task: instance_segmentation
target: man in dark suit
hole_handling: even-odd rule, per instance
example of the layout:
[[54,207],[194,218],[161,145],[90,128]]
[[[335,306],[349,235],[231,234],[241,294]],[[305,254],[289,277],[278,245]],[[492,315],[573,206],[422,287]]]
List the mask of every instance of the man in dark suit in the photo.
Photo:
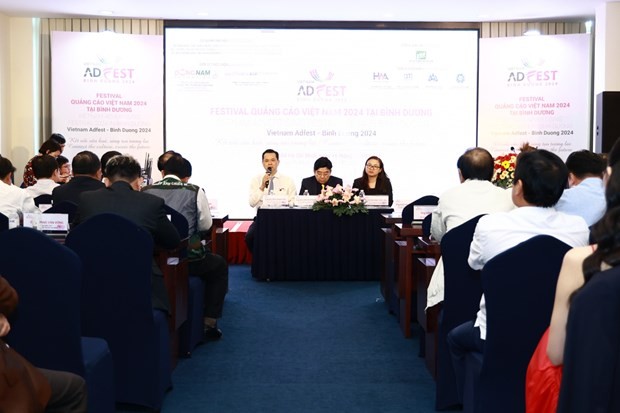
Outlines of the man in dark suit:
[[[141,176],[141,168],[139,163],[130,156],[119,155],[110,159],[106,167],[106,174],[111,183],[109,187],[94,191],[90,191],[82,193],[79,200],[79,220],[83,221],[92,216],[103,213],[114,213],[126,218],[148,231],[153,237],[155,245],[168,249],[175,248],[180,242],[180,237],[176,229],[166,215],[163,199],[154,195],[140,192]],[[170,306],[162,272],[153,260],[152,293],[152,307],[170,312]]]
[[62,201],[68,201],[79,204],[79,197],[81,193],[100,189],[106,187],[101,181],[102,174],[100,161],[97,155],[89,151],[81,151],[72,160],[72,168],[74,176],[70,181],[65,184],[55,188],[52,193],[53,203],[56,204]]
[[331,175],[332,163],[327,157],[319,157],[314,164],[314,176],[308,177],[302,180],[300,191],[300,195],[303,195],[307,189],[309,195],[319,195],[323,189],[327,186],[335,187],[337,184],[343,185],[342,179]]

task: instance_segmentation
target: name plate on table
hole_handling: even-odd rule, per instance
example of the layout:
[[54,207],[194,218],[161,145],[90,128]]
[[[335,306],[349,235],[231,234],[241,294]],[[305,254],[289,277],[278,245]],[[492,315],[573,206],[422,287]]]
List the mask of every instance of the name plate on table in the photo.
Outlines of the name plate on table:
[[263,198],[262,208],[277,208],[288,207],[289,203],[287,195],[264,195]]
[[363,198],[365,199],[365,205],[368,207],[387,207],[389,202],[389,199],[388,195],[367,195]]
[[426,216],[430,215],[437,207],[436,205],[413,205],[413,222],[422,222]]
[[37,229],[43,232],[68,232],[69,228],[68,218],[68,214],[45,214],[25,213],[23,225],[26,227]]
[[312,208],[318,197],[310,195],[297,195],[295,198],[295,206],[299,207],[308,208]]

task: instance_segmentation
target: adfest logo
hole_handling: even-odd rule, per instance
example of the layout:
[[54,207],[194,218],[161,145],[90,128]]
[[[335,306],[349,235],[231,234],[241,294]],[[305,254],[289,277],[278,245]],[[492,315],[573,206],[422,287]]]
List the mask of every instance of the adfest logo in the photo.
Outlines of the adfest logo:
[[123,65],[122,58],[116,55],[111,56],[98,54],[95,62],[85,62],[84,64],[85,68],[82,75],[83,81],[91,83],[135,83],[134,79],[136,74],[136,69],[128,65]]
[[312,81],[302,81],[297,91],[297,97],[309,98],[324,99],[341,98],[345,96],[346,89],[346,85],[338,85],[331,82],[335,76],[334,72],[329,71],[322,73],[315,69],[311,69],[309,72]]
[[533,52],[520,56],[520,65],[517,65],[508,72],[507,79],[508,86],[556,86],[559,79],[559,70],[547,67],[546,60],[543,55]]

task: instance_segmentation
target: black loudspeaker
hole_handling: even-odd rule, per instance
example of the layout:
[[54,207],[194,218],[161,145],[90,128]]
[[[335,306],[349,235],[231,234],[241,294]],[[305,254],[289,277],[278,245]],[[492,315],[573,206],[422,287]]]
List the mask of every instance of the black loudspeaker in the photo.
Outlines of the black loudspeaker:
[[620,136],[620,91],[606,91],[597,95],[596,104],[596,123],[594,148],[594,152],[601,153],[608,153],[615,142]]

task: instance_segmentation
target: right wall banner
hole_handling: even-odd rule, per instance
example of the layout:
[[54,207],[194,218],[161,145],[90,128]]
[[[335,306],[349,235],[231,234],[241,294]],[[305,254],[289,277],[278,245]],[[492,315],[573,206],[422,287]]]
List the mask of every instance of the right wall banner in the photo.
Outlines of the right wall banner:
[[564,159],[573,151],[590,148],[591,44],[591,34],[575,34],[571,35],[552,35],[503,38],[486,38],[480,40],[479,100],[478,145],[487,149],[495,156],[509,152],[527,142],[532,146],[552,151]]

